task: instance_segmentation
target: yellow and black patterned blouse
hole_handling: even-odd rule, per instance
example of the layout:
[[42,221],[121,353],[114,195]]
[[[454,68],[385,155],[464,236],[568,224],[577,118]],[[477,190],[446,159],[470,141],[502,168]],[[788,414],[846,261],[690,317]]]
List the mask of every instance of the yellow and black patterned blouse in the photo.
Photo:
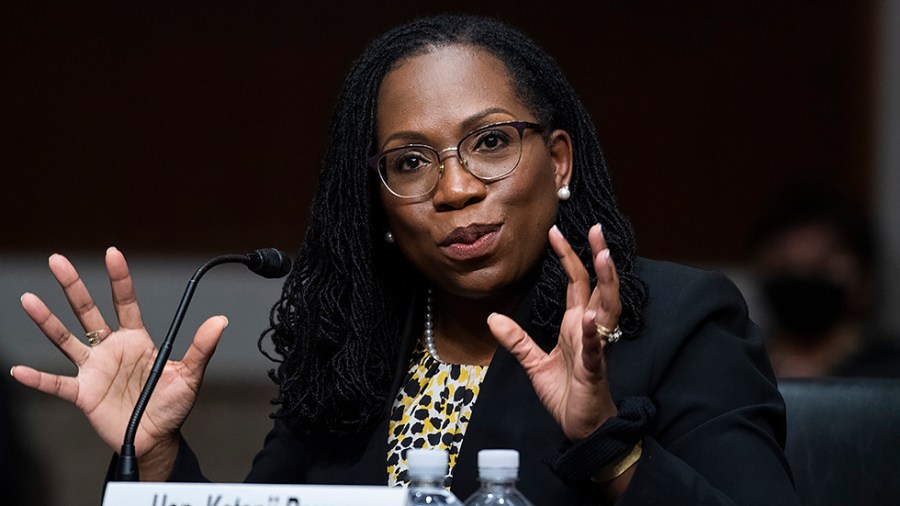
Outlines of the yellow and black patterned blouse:
[[407,448],[430,448],[447,450],[449,454],[449,467],[451,476],[464,435],[487,366],[452,364],[441,362],[432,357],[420,342],[413,354],[409,375],[395,398],[391,414],[388,437],[387,469],[389,486],[408,485],[407,468],[405,457]]

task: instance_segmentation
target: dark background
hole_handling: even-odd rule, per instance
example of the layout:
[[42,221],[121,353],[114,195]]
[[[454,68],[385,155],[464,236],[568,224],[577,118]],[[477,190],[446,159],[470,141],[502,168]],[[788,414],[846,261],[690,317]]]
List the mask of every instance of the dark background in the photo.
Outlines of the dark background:
[[[372,37],[416,15],[471,6],[460,2],[226,2],[205,3],[6,2],[0,12],[0,360],[8,366],[17,361],[62,374],[74,371],[17,307],[23,291],[38,293],[73,329],[78,328],[43,260],[55,250],[72,257],[102,306],[106,279],[100,258],[109,244],[124,250],[139,287],[143,316],[159,338],[191,271],[210,255],[273,246],[295,252],[303,235],[334,99],[346,70]],[[875,11],[893,0],[723,0],[639,0],[522,2],[494,0],[469,11],[499,15],[526,31],[558,59],[596,120],[622,206],[637,228],[640,255],[739,268],[747,259],[750,228],[774,197],[797,181],[829,182],[872,211],[880,185],[873,162],[878,55]],[[268,428],[272,388],[254,343],[280,284],[222,268],[199,288],[177,347],[188,344],[187,335],[209,314],[227,314],[231,321],[185,431],[209,476],[216,481],[241,481]],[[97,438],[79,411],[60,400],[15,385],[22,444],[27,458],[14,461],[31,496],[27,504],[82,506],[97,504],[110,452]],[[882,277],[897,280],[897,264]],[[886,308],[895,319],[896,295]]]
[[[111,4],[9,4],[2,8],[2,130],[0,134],[0,166],[4,167],[0,213],[4,222],[0,253],[101,252],[111,243],[128,252],[187,253],[242,251],[268,245],[296,251],[304,230],[333,102],[346,69],[371,37],[415,15],[463,7],[459,2],[278,3],[254,2]],[[488,2],[467,11],[497,14],[528,32],[558,59],[594,117],[610,162],[621,205],[637,227],[639,254],[690,262],[734,263],[744,261],[749,227],[774,195],[789,183],[811,179],[835,183],[865,206],[872,205],[871,130],[873,17],[872,1],[797,1],[661,2],[613,0],[584,6],[563,2]]]

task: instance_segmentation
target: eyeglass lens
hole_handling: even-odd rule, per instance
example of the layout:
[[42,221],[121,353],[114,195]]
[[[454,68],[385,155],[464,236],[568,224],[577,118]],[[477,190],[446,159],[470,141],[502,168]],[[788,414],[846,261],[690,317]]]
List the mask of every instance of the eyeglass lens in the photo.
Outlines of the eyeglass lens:
[[[518,165],[522,150],[522,136],[519,129],[512,125],[497,125],[474,131],[462,139],[458,145],[458,158],[467,171],[482,180],[493,180],[507,175]],[[385,184],[391,191],[399,196],[411,197],[424,195],[433,189],[441,175],[442,166],[454,154],[445,154],[442,159],[435,149],[422,145],[410,145],[387,151],[379,160],[378,166],[381,177]]]

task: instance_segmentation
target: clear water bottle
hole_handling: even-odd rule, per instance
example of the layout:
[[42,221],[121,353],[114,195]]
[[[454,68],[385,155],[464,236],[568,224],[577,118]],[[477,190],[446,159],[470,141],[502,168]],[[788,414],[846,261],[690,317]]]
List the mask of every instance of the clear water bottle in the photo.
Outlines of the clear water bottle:
[[411,506],[428,505],[445,505],[462,506],[462,502],[452,493],[443,486],[447,474],[449,459],[449,453],[445,450],[423,449],[414,448],[408,450],[406,457],[410,484],[407,504]]
[[518,451],[497,449],[498,450],[481,450],[478,455],[478,465],[480,488],[464,502],[465,506],[533,506],[516,487],[516,482],[518,477],[519,457]]

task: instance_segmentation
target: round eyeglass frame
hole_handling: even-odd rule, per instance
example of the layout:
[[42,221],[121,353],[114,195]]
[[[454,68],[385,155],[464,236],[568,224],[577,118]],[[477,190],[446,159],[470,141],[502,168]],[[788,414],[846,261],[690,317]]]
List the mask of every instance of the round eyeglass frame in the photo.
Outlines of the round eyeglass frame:
[[[509,175],[518,167],[521,161],[522,149],[525,129],[532,129],[539,133],[543,131],[543,127],[537,123],[525,121],[505,121],[491,124],[474,129],[461,138],[455,147],[450,147],[439,150],[427,144],[407,144],[382,151],[368,158],[367,163],[378,175],[384,187],[392,194],[397,197],[411,199],[420,198],[430,193],[437,185],[443,172],[445,159],[454,156],[460,160],[460,165],[470,174],[483,182],[496,181]],[[483,177],[470,171],[467,162],[460,154],[460,150],[464,142],[472,136],[484,131],[505,126],[511,126],[518,131],[520,143],[520,151],[518,160],[509,170],[502,174],[490,177]],[[391,153],[412,148],[422,148],[430,150],[438,155],[439,167],[438,165],[439,174],[432,187],[416,195],[403,195],[399,194],[388,186],[379,163],[383,158]],[[455,155],[442,156],[446,151],[455,151]]]

